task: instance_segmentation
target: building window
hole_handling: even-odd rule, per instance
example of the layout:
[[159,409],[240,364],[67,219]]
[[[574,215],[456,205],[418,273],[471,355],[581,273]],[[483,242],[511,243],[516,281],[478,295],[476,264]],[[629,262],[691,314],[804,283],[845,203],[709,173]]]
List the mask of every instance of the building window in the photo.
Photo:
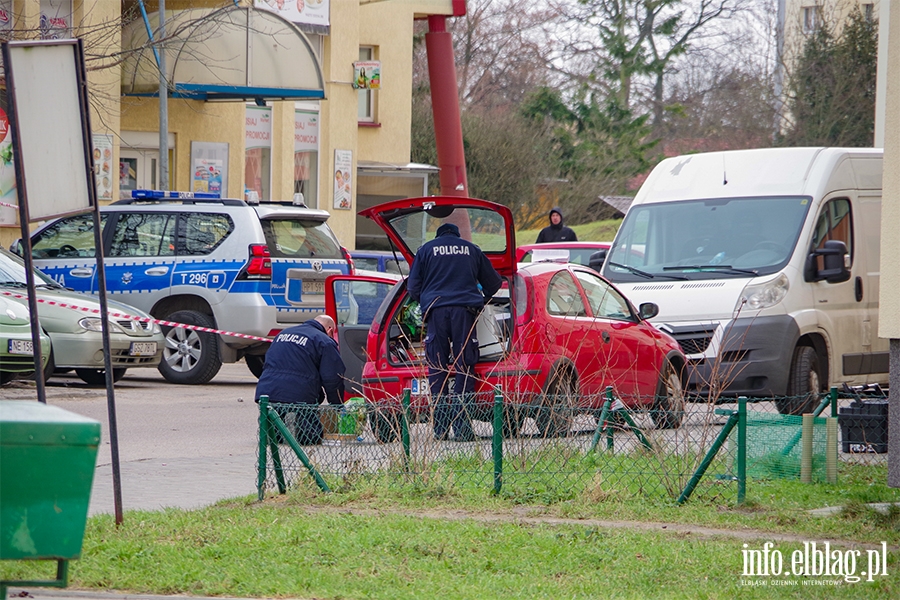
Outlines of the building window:
[[3,39],[9,39],[9,34],[13,28],[13,21],[12,0],[0,0],[0,36]]
[[862,6],[864,18],[870,22],[874,20],[874,3],[864,3]]
[[815,31],[819,24],[819,12],[820,8],[817,6],[802,7],[802,29],[804,33],[811,33]]
[[[360,89],[358,92],[358,122],[364,122],[371,123],[375,122],[375,117],[374,94],[372,89]],[[375,47],[364,47],[359,47],[359,61],[369,61],[376,60],[375,51]]]
[[312,110],[296,109],[295,114],[294,174],[293,194],[301,193],[307,206],[318,209],[318,162],[319,148],[318,144],[319,126],[319,111]]
[[259,200],[271,200],[271,108],[247,105],[245,115],[245,173],[244,180],[245,192],[256,192]]
[[40,0],[40,39],[62,39],[72,37],[70,32],[72,25],[72,0]]

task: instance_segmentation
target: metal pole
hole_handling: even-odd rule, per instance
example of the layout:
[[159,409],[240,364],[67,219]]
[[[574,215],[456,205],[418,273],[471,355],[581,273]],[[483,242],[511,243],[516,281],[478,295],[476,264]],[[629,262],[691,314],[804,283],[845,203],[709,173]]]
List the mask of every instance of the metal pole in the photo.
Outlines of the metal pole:
[[747,439],[747,397],[740,397],[738,400],[738,436],[737,461],[736,469],[737,473],[737,504],[743,504],[745,500],[746,490],[746,461]]
[[739,415],[738,411],[733,411],[717,437],[695,472],[676,501],[679,504],[684,503],[691,495],[730,433],[737,423],[739,419]]
[[837,483],[838,454],[838,420],[832,416],[826,419],[826,482],[833,484]]
[[452,37],[446,29],[446,15],[430,15],[428,19],[429,30],[425,35],[425,39],[430,83],[438,165],[440,169],[439,178],[442,195],[464,197],[468,195],[467,176],[462,134],[458,91]]
[[[159,156],[160,174],[159,189],[168,190],[169,186],[168,143],[168,98],[166,53],[164,45],[158,55],[160,73],[159,74]],[[159,42],[165,44],[166,33],[165,28],[165,0],[158,0],[159,12]]]

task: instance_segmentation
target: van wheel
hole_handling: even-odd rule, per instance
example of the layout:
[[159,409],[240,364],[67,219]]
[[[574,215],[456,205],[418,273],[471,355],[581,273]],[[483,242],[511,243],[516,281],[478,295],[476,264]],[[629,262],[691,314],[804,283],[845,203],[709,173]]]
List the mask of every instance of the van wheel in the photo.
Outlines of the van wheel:
[[399,430],[399,423],[395,415],[386,412],[386,411],[375,408],[376,412],[369,415],[370,424],[373,432],[377,440],[381,443],[390,443],[398,440]]
[[652,419],[658,429],[677,429],[682,425],[685,409],[685,402],[681,379],[676,369],[670,362],[666,361],[659,380],[658,389],[651,413]]
[[[197,331],[178,327],[162,326],[165,337],[163,356],[158,368],[163,377],[170,382],[180,384],[206,384],[218,373],[222,365],[219,351],[217,334]],[[176,311],[168,316],[166,320],[207,328],[214,328],[215,324],[210,316],[193,310]]]
[[800,346],[795,349],[789,378],[787,391],[788,397],[775,400],[776,407],[781,414],[794,415],[800,415],[813,412],[820,402],[819,394],[824,391],[821,375],[818,355],[813,347],[805,346]]
[[247,355],[244,357],[247,365],[252,374],[259,379],[263,372],[265,364],[265,357],[256,355]]
[[539,407],[535,418],[540,434],[547,438],[567,435],[574,420],[577,398],[577,386],[574,376],[568,372],[556,373],[548,386],[543,405]]
[[[86,384],[93,386],[104,386],[106,383],[106,375],[104,369],[75,368],[75,371],[78,377],[82,379]],[[113,382],[118,382],[125,376],[127,369],[123,368],[113,368]]]

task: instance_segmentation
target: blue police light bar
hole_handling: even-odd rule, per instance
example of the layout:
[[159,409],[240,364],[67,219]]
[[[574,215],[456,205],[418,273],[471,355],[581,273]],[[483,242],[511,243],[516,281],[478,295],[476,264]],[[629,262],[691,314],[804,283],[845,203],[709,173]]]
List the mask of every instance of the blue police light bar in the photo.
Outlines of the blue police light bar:
[[141,199],[218,199],[222,197],[219,193],[205,192],[164,191],[163,190],[132,190],[132,198]]

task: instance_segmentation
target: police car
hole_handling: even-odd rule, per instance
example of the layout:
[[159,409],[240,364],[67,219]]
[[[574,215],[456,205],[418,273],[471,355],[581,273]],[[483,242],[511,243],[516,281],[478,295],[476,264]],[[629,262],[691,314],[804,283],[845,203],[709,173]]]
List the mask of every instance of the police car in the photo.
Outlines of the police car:
[[[351,273],[352,262],[326,222],[330,213],[306,207],[301,201],[252,203],[236,199],[223,199],[214,194],[134,190],[131,198],[101,207],[102,237],[107,292],[111,298],[130,304],[159,319],[251,336],[241,337],[163,326],[167,340],[159,370],[169,382],[200,385],[213,379],[223,363],[245,359],[251,371],[259,377],[269,342],[255,338],[266,338],[324,311],[324,280],[330,275]],[[62,285],[81,292],[98,293],[92,214],[58,218],[37,229],[30,238],[35,266]]]

